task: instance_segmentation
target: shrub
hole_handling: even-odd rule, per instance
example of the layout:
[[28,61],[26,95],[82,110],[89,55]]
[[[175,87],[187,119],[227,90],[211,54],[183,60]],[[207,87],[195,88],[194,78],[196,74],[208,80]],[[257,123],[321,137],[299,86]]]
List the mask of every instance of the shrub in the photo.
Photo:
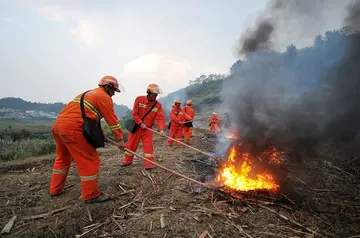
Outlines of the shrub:
[[0,139],[0,161],[7,161],[19,159],[23,159],[28,157],[37,156],[48,154],[55,152],[56,148],[55,143],[53,139],[47,138],[49,139],[28,139],[18,140],[14,141],[10,139]]

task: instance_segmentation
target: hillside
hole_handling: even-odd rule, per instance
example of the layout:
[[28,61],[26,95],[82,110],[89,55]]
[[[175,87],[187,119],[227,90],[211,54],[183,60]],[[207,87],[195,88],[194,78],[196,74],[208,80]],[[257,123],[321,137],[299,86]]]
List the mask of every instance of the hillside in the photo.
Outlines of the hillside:
[[[60,102],[52,103],[42,103],[26,101],[20,98],[9,97],[5,98],[0,98],[0,109],[4,109],[0,112],[0,116],[5,114],[9,116],[13,115],[14,118],[19,117],[19,115],[23,115],[26,111],[33,111],[32,114],[39,116],[44,115],[42,116],[52,118],[58,114],[66,104]],[[123,117],[128,112],[129,108],[124,105],[119,105],[115,103],[114,105],[114,109],[116,113],[119,118]],[[26,115],[30,115],[30,112],[27,112]],[[5,110],[10,109],[12,110]]]
[[169,112],[173,103],[176,98],[182,100],[184,106],[187,99],[191,99],[193,102],[193,107],[196,111],[198,116],[201,115],[209,115],[213,111],[225,112],[220,110],[219,111],[221,102],[222,104],[221,95],[222,86],[227,76],[220,74],[212,74],[208,75],[202,75],[194,80],[191,80],[186,88],[181,89],[171,93],[166,96],[159,99],[159,101],[163,104],[166,116],[168,117]]

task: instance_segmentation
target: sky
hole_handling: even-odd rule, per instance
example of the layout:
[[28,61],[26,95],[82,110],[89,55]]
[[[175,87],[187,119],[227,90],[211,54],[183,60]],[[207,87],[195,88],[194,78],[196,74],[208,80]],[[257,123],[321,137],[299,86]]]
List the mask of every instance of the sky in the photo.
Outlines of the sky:
[[[235,51],[237,42],[242,32],[254,24],[257,16],[265,8],[267,0],[184,0],[180,1],[170,0],[109,0],[105,1],[91,0],[0,0],[0,78],[1,82],[0,97],[20,97],[27,101],[46,102],[67,102],[82,92],[96,87],[101,77],[108,74],[117,77],[126,91],[113,97],[114,102],[131,107],[136,96],[145,94],[146,86],[151,83],[158,83],[165,95],[186,86],[189,82],[202,74],[221,73],[228,73],[231,66],[237,59]],[[314,36],[300,38],[287,36],[279,38],[279,48],[293,43],[300,47],[311,44]],[[330,27],[339,28],[340,13],[332,13],[329,21],[325,21],[317,31],[326,31]]]

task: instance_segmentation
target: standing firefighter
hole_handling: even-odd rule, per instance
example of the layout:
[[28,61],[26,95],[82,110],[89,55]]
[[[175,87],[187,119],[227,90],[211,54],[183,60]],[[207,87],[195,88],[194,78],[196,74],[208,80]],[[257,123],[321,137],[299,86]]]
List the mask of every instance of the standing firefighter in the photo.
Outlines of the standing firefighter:
[[[64,188],[68,172],[73,157],[77,167],[81,179],[82,195],[82,199],[87,203],[103,202],[109,200],[110,196],[99,192],[98,185],[100,162],[95,146],[92,145],[84,135],[84,125],[90,125],[85,123],[84,116],[88,118],[94,120],[100,127],[100,121],[103,117],[111,130],[116,140],[119,141],[118,147],[122,150],[125,146],[123,140],[123,133],[113,107],[113,102],[111,98],[115,93],[123,91],[123,88],[116,78],[109,76],[105,76],[100,80],[98,88],[88,91],[85,95],[80,94],[65,106],[59,114],[52,129],[52,133],[55,140],[57,157],[54,163],[50,187],[50,193],[52,197],[61,194]],[[97,127],[101,138],[103,143],[104,139],[101,128]],[[84,115],[82,113],[81,105],[83,105]],[[81,99],[83,95],[83,102]]]
[[[147,88],[147,96],[138,96],[135,100],[132,111],[132,116],[134,123],[134,128],[129,128],[129,132],[128,140],[126,144],[126,148],[134,152],[137,150],[141,138],[142,141],[144,156],[151,161],[155,161],[153,151],[153,132],[147,129],[146,127],[151,128],[154,126],[156,120],[160,132],[164,137],[165,122],[165,118],[163,109],[161,103],[156,100],[157,96],[162,93],[161,90],[157,84],[150,84]],[[132,164],[134,156],[126,151],[125,156],[121,166],[126,166]],[[144,165],[145,169],[150,169],[154,168],[154,165],[144,160]],[[140,124],[140,128],[136,126]]]
[[[170,124],[170,128],[169,137],[174,138],[177,140],[182,140],[182,135],[183,125],[185,121],[191,120],[191,117],[187,114],[183,108],[181,108],[181,100],[177,99],[176,99],[174,103],[174,107],[170,112],[170,116],[169,116],[171,121]],[[169,139],[168,142],[168,146],[172,146],[173,144],[173,140]],[[182,144],[177,143],[177,146],[180,146]]]
[[217,133],[219,131],[221,132],[222,131],[220,127],[221,119],[216,112],[213,112],[211,117],[209,118],[210,126],[210,132],[215,133]]
[[[184,124],[183,130],[184,140],[185,138],[185,143],[189,143],[190,142],[190,138],[192,135],[192,129],[193,125],[192,122],[188,122]],[[192,107],[192,100],[187,100],[185,109],[185,113],[189,115],[191,118],[191,120],[193,120],[195,115],[195,111]]]

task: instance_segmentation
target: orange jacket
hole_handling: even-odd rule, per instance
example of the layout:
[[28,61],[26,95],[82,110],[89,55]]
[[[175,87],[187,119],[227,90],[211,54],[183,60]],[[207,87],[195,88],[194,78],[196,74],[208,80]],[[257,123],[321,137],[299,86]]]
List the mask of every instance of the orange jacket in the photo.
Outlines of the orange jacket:
[[210,124],[215,123],[219,123],[220,121],[221,120],[219,116],[213,115],[209,118],[209,120]]
[[[89,118],[94,119],[98,122],[102,117],[105,120],[112,132],[116,140],[123,140],[123,133],[117,117],[114,111],[114,107],[113,102],[111,98],[106,92],[103,88],[99,87],[90,91],[85,94],[84,99],[84,105],[85,115]],[[80,100],[82,93],[81,93],[64,107],[57,117],[55,124],[62,131],[71,133],[71,131],[76,131],[73,133],[82,134],[84,121],[82,117],[80,106]]]
[[185,112],[184,108],[181,108],[175,107],[170,111],[170,115],[169,115],[172,125],[181,126],[182,126],[181,122],[183,122],[191,120],[192,118],[186,113]]
[[190,121],[191,120],[193,119],[195,115],[195,111],[192,107],[188,106],[185,106],[185,110],[186,114],[187,114],[191,117]]
[[147,127],[152,128],[154,125],[156,120],[159,130],[164,130],[166,125],[164,113],[162,106],[162,104],[158,101],[156,105],[149,114],[145,117],[144,121],[140,120],[145,114],[152,106],[155,102],[149,102],[147,98],[147,96],[138,96],[135,100],[132,111],[132,116],[135,121],[137,124],[141,124],[143,122]]

